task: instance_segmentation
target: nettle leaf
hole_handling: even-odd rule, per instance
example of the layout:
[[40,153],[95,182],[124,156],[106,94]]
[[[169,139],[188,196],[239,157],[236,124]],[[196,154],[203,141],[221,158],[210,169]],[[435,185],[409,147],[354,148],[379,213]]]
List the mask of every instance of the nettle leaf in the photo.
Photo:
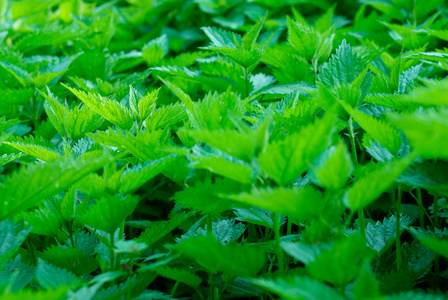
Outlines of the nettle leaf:
[[400,148],[403,142],[401,137],[397,130],[387,123],[373,116],[368,115],[358,111],[352,108],[348,105],[344,103],[340,103],[344,108],[357,123],[372,137],[393,154],[396,154]]
[[15,138],[19,141],[15,142],[6,142],[4,143],[22,152],[33,156],[43,161],[49,162],[54,161],[61,158],[61,155],[57,152],[47,147],[32,143],[24,141],[20,141],[20,138]]
[[[232,241],[236,241],[245,231],[246,227],[243,223],[239,223],[235,224],[235,219],[230,219],[226,220],[219,220],[216,222],[212,222],[212,232],[214,237],[224,245],[228,244]],[[207,225],[203,228],[199,228],[194,232],[190,232],[191,228],[184,236],[183,234],[182,238],[187,238],[196,236],[201,233],[203,236],[207,236]]]
[[16,224],[12,218],[8,220],[4,220],[0,222],[0,267],[2,267],[7,261],[13,257],[27,237],[31,230],[31,227],[25,227],[25,223],[21,220]]
[[330,250],[323,250],[319,256],[312,262],[307,265],[306,268],[311,275],[316,279],[328,282],[335,285],[344,285],[351,281],[358,273],[360,268],[358,263],[360,259],[369,258],[371,255],[363,241],[359,236],[354,236],[334,243]]
[[18,119],[12,119],[6,120],[6,117],[4,116],[0,118],[0,132],[5,130],[11,127],[20,123],[22,122]]
[[8,284],[11,289],[12,293],[17,293],[30,283],[34,279],[35,275],[35,267],[25,262],[20,253],[15,258],[6,263],[2,271],[0,271],[0,280],[2,287]]
[[147,94],[143,96],[135,89],[131,85],[129,95],[129,100],[130,106],[134,114],[139,116],[142,121],[146,120],[151,113],[155,108],[155,103],[157,99],[160,89],[153,90],[152,92],[148,92]]
[[348,188],[344,195],[344,204],[353,211],[366,207],[380,197],[382,193],[386,191],[395,181],[414,161],[418,155],[414,152],[407,155],[407,156],[401,159],[395,159],[383,164],[376,165],[375,169],[356,180],[352,186]]
[[[395,242],[396,232],[396,216],[393,215],[389,218],[384,218],[382,222],[378,221],[374,224],[369,222],[366,227],[366,234],[367,246],[372,249],[379,253],[377,255],[382,255]],[[412,222],[411,218],[407,216],[400,216],[400,233],[404,231]]]
[[42,288],[55,290],[61,287],[75,288],[80,285],[81,281],[77,276],[69,271],[52,265],[39,258],[36,270],[36,279]]
[[214,173],[245,184],[250,184],[255,180],[256,172],[254,168],[249,164],[224,153],[217,151],[208,152],[198,146],[194,146],[192,155],[187,156],[191,162],[189,166],[199,169],[207,169]]
[[201,28],[210,40],[212,44],[208,47],[205,47],[205,49],[212,48],[219,48],[223,47],[236,49],[239,44],[241,44],[242,39],[240,35],[218,28],[214,27],[203,27]]
[[221,271],[223,274],[232,278],[239,277],[246,277],[255,276],[265,264],[266,258],[264,253],[247,245],[241,244],[232,244],[224,245],[213,237],[207,236],[199,235],[196,237],[182,240],[179,244],[170,246],[170,248],[195,261],[209,272],[214,273]]
[[142,56],[144,61],[150,66],[154,65],[161,61],[166,55],[169,51],[169,47],[167,35],[166,37],[165,33],[164,35],[152,40],[146,44],[144,46],[142,50]]
[[241,101],[240,95],[233,92],[229,89],[223,93],[209,93],[200,101],[194,103],[190,96],[183,92],[180,88],[169,82],[161,79],[168,88],[180,98],[187,108],[188,116],[193,127],[197,129],[220,129],[228,127],[234,128],[234,125],[230,115],[234,118],[242,117],[245,112],[245,101]]
[[98,268],[98,263],[96,259],[89,254],[85,254],[83,250],[71,247],[67,247],[63,246],[59,247],[55,245],[53,245],[45,249],[41,254],[41,258],[50,264],[64,269],[69,270],[79,276],[89,274]]
[[[300,220],[319,217],[325,205],[325,201],[322,195],[316,190],[310,187],[304,187],[299,189],[293,188],[270,188],[257,188],[253,189],[249,192],[245,192],[238,194],[229,195],[223,194],[221,197],[230,199],[242,205],[251,207],[253,206],[257,207],[281,214],[300,219]],[[313,199],[312,203],[309,199]]]
[[399,78],[398,93],[404,94],[402,93],[408,92],[412,90],[414,86],[414,81],[418,76],[422,68],[422,64],[416,66],[414,66],[400,74]]
[[320,255],[323,250],[331,250],[332,243],[308,244],[301,242],[290,242],[282,241],[281,246],[283,250],[294,258],[306,265],[307,265],[315,261]]
[[180,282],[181,282],[187,285],[195,288],[199,286],[201,284],[202,280],[200,277],[188,271],[180,269],[176,269],[167,267],[159,267],[155,269],[155,270],[158,275],[167,278]]
[[236,217],[236,220],[249,223],[252,224],[260,225],[265,227],[272,228],[273,224],[271,213],[270,211],[255,207],[250,207],[252,208],[234,208],[234,210],[233,211]]
[[354,287],[354,298],[357,300],[370,299],[375,298],[380,296],[380,289],[379,284],[375,277],[375,275],[371,269],[370,263],[366,260],[364,260],[358,277],[356,280]]
[[109,99],[98,94],[86,93],[82,91],[67,86],[63,84],[66,88],[70,90],[78,98],[88,106],[94,111],[115,125],[125,130],[130,130],[134,122],[134,116],[131,110],[123,105],[117,101]]
[[330,299],[341,300],[346,298],[342,296],[334,289],[322,282],[306,277],[294,275],[270,278],[254,278],[248,279],[251,283],[270,292],[280,295],[284,299]]
[[439,111],[429,110],[425,112],[417,112],[413,114],[405,113],[401,114],[393,113],[386,114],[393,125],[405,133],[412,147],[424,158],[448,158],[448,109],[442,109]]
[[258,159],[259,167],[277,183],[282,186],[285,186],[304,173],[312,162],[327,146],[332,135],[335,122],[335,115],[331,113],[327,113],[322,119],[318,119],[315,123],[302,128],[299,132],[288,134],[283,140],[279,140],[269,144],[264,152],[259,155]]
[[75,219],[84,224],[105,231],[110,234],[113,234],[120,225],[135,209],[139,201],[138,197],[129,195],[125,196],[118,194],[112,196],[105,194],[98,200],[97,200],[92,204],[87,207],[84,206],[76,211],[76,215]]
[[351,84],[367,68],[367,64],[353,49],[344,39],[339,48],[336,50],[336,54],[332,55],[329,61],[324,67],[321,75],[319,75],[319,81],[323,83],[326,87],[339,86],[346,84]]
[[148,247],[152,246],[160,240],[164,238],[168,235],[175,229],[181,225],[187,220],[195,214],[191,212],[182,212],[175,214],[171,214],[169,220],[165,221],[157,222],[152,222],[135,240],[135,242],[140,243],[145,243]]
[[435,80],[427,81],[425,86],[417,87],[412,90],[409,94],[404,97],[404,99],[413,103],[424,105],[435,105],[448,106],[448,100],[446,96],[448,92],[448,79],[444,79],[442,80]]
[[344,143],[341,140],[336,146],[332,146],[321,154],[313,163],[310,168],[310,172],[308,173],[312,182],[320,186],[333,190],[339,190],[345,186],[349,177],[352,173],[354,169],[350,154]]
[[131,168],[127,169],[122,173],[121,180],[121,184],[119,190],[120,193],[125,194],[133,192],[163,171],[167,166],[173,162],[176,156],[174,155],[169,155],[169,156],[153,161],[148,161],[144,163],[136,165]]
[[12,153],[14,154],[5,154],[1,156],[0,157],[0,167],[9,163],[25,155],[22,153],[16,153],[18,154]]
[[295,48],[299,55],[308,60],[317,60],[321,57],[325,60],[331,52],[332,46],[332,37],[330,40],[326,40],[331,36],[332,28],[328,27],[326,32],[322,34],[320,31],[308,25],[297,22],[293,20],[287,15],[288,36],[288,40],[293,47]]
[[62,104],[59,99],[52,94],[48,88],[48,93],[45,93],[39,90],[39,93],[46,99],[46,103],[44,105],[45,110],[52,124],[61,135],[73,140],[77,140],[83,137],[85,133],[94,131],[100,127],[104,120],[101,116],[87,106],[78,106],[72,110],[67,104]]
[[425,246],[432,250],[432,251],[445,257],[448,257],[448,240],[444,237],[440,237],[435,234],[431,234],[430,232],[423,232],[415,229],[411,229],[411,233]]
[[0,188],[3,203],[0,207],[0,221],[14,214],[28,209],[38,204],[45,199],[55,195],[67,188],[89,174],[101,168],[112,161],[112,157],[107,154],[99,158],[91,158],[86,160],[80,159],[75,160],[70,157],[55,161],[51,163],[30,165],[26,168],[22,168],[17,172],[7,177],[4,184]]
[[174,104],[163,106],[156,109],[146,118],[145,123],[145,128],[150,130],[163,129],[180,122],[184,120],[188,117],[185,105],[182,103],[174,103]]
[[175,193],[174,198],[178,204],[183,205],[188,208],[201,211],[205,214],[208,213],[217,213],[231,209],[232,207],[228,200],[224,199],[222,195],[227,194],[237,193],[242,191],[242,185],[234,180],[216,178],[212,184],[210,181],[196,182],[194,186],[188,187],[180,191]]

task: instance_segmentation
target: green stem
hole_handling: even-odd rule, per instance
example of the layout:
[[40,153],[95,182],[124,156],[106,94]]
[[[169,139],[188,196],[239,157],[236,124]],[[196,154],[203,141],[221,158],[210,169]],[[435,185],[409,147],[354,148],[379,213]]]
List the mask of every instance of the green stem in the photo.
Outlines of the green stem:
[[[208,213],[210,214],[207,214],[207,235],[209,238],[213,238],[213,225],[212,214]],[[208,284],[209,282],[209,299],[214,300],[214,293],[213,274],[211,273],[209,273]]]
[[213,237],[213,227],[212,216],[211,214],[207,214],[207,236],[209,237]]
[[174,299],[175,294],[180,283],[179,281],[175,281],[177,282],[175,283],[171,293],[171,295]]
[[[358,165],[358,159],[357,155],[355,137],[353,125],[353,119],[351,116],[348,123],[349,125],[349,132],[351,145],[352,155],[353,164],[357,169]],[[359,208],[361,209],[358,209],[358,220],[360,228],[360,233],[361,237],[365,240],[366,238],[365,227],[364,212],[363,208]]]
[[114,271],[115,269],[115,261],[114,244],[114,234],[110,234],[109,246],[110,258],[110,271]]
[[318,60],[314,58],[313,57],[312,63],[314,75],[313,77],[314,81],[314,84],[316,84],[317,78],[318,61]]
[[278,264],[278,268],[280,273],[283,273],[284,269],[284,254],[282,249],[280,245],[280,227],[277,213],[272,213],[273,226],[275,237],[275,248],[277,255]]
[[30,253],[30,255],[32,259],[34,265],[37,265],[36,258],[34,254],[34,252],[32,248],[31,244],[29,240],[27,240],[25,244],[27,249]]
[[422,197],[421,188],[417,188],[417,198],[418,206],[419,222],[419,226],[422,228],[424,228],[424,209],[422,203]]
[[198,286],[196,289],[196,291],[199,296],[201,300],[205,300],[203,295],[202,292]]
[[352,155],[353,164],[355,167],[356,169],[358,166],[358,161],[356,149],[355,137],[353,125],[353,120],[351,116],[349,119],[349,132],[351,145]]
[[[124,232],[125,222],[124,220],[120,226],[119,231],[119,240],[123,240],[124,238]],[[121,265],[121,253],[118,253],[116,257],[116,264],[115,264],[118,269]]]
[[396,260],[397,268],[398,272],[401,269],[402,259],[401,238],[400,240],[401,233],[400,222],[401,209],[402,195],[402,186],[400,183],[398,186],[398,195],[396,201],[396,239],[395,237],[396,245]]
[[363,240],[366,241],[366,229],[364,213],[364,209],[363,208],[359,208],[361,209],[358,209],[358,220],[360,231],[360,235]]
[[245,84],[245,97],[246,99],[249,95],[249,73],[247,69],[243,67],[244,78]]
[[439,211],[438,202],[438,195],[434,195],[434,227],[438,227],[439,220],[438,215],[438,209]]

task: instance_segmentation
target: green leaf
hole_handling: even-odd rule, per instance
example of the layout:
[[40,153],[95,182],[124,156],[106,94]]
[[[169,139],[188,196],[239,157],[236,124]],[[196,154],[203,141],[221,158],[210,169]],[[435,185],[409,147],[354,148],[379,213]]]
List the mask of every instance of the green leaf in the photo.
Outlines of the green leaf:
[[188,187],[180,191],[175,193],[174,198],[178,204],[184,205],[188,208],[201,211],[205,214],[208,213],[217,213],[231,209],[232,207],[228,200],[223,198],[222,194],[229,194],[241,192],[242,188],[240,183],[231,180],[215,178],[213,185],[210,181],[196,182],[194,186]]
[[74,274],[65,269],[59,268],[50,264],[39,258],[36,270],[36,278],[41,287],[45,289],[50,289],[55,290],[61,287],[75,288],[81,283],[80,279]]
[[25,227],[23,220],[19,221],[16,225],[13,219],[5,220],[0,222],[0,267],[2,267],[7,261],[13,257],[27,237],[31,230],[31,227]]
[[3,269],[0,273],[0,289],[4,288],[7,284],[10,287],[12,292],[17,293],[30,283],[34,279],[35,275],[35,267],[25,262],[20,253],[14,259],[5,264]]
[[22,152],[33,156],[43,161],[49,162],[54,161],[61,158],[60,154],[47,147],[36,144],[17,141],[19,142],[6,142],[4,143]]
[[187,285],[195,288],[199,286],[202,282],[201,278],[194,274],[185,270],[177,269],[166,267],[157,267],[156,270],[157,274],[166,278],[168,278],[176,281],[181,282]]
[[181,103],[177,103],[169,105],[160,107],[156,109],[150,114],[147,117],[145,123],[145,128],[150,129],[148,130],[164,129],[168,127],[184,120],[187,118],[187,113],[185,105]]
[[0,167],[9,163],[23,156],[25,154],[21,153],[16,154],[12,153],[14,154],[5,154],[1,156],[0,157]]
[[448,158],[448,109],[442,109],[439,111],[429,110],[425,112],[417,112],[413,114],[405,113],[402,114],[392,113],[387,114],[392,124],[397,128],[403,131],[406,135],[412,147],[424,158]]
[[31,165],[26,168],[22,168],[17,172],[7,177],[4,185],[0,186],[0,190],[2,195],[2,204],[0,207],[0,221],[14,214],[28,209],[38,204],[45,199],[59,193],[89,174],[99,169],[112,161],[112,157],[106,154],[99,158],[91,158],[86,160],[80,159],[75,160],[70,157],[59,160],[46,164],[39,164]]
[[378,164],[374,170],[356,180],[352,186],[344,193],[344,204],[353,211],[366,207],[380,197],[382,193],[386,191],[405,170],[412,164],[418,155],[415,153],[409,153],[405,158],[392,160],[384,164]]
[[350,154],[344,143],[341,140],[336,146],[332,146],[320,155],[311,166],[309,174],[311,182],[331,190],[339,190],[345,186],[349,177],[353,171],[353,165]]
[[175,155],[169,155],[169,156],[153,161],[148,161],[142,164],[136,165],[124,171],[121,178],[121,184],[119,190],[120,193],[125,194],[133,192],[139,188],[160,173],[170,164],[174,161]]
[[44,105],[45,110],[52,124],[61,135],[73,140],[76,140],[84,137],[85,133],[94,131],[101,126],[104,120],[101,116],[87,106],[82,106],[80,105],[73,109],[69,108],[67,104],[63,105],[48,89],[48,94],[38,90],[39,92],[47,101]]
[[331,113],[327,113],[322,119],[318,119],[315,123],[302,128],[299,132],[288,134],[284,139],[269,144],[264,152],[259,155],[258,160],[261,169],[266,172],[278,185],[285,186],[304,173],[312,162],[327,146],[332,135],[335,122],[335,115]]
[[344,39],[342,43],[339,47],[329,61],[324,67],[322,73],[319,77],[319,79],[322,83],[328,87],[344,85],[345,84],[351,84],[359,75],[363,73],[367,65],[365,61],[361,58]]
[[425,246],[432,250],[432,251],[445,257],[448,257],[448,241],[446,238],[442,238],[423,233],[415,229],[411,229],[411,233]]
[[[317,217],[322,213],[325,205],[325,201],[320,193],[311,187],[304,187],[299,189],[291,188],[255,188],[251,191],[238,194],[229,195],[223,194],[221,197],[230,199],[245,206],[253,207],[253,206],[302,220]],[[313,199],[313,201],[309,201],[309,199]]]
[[289,276],[269,278],[253,278],[249,279],[250,282],[270,292],[280,295],[282,299],[299,300],[330,299],[339,300],[346,299],[337,292],[337,291],[324,283],[310,278],[294,275],[289,275]]
[[168,53],[169,49],[168,39],[166,35],[165,34],[145,44],[142,50],[142,55],[145,62],[150,66],[157,64],[158,62],[164,58],[167,53]]
[[360,112],[352,108],[348,104],[342,103],[341,104],[344,108],[350,115],[366,132],[394,155],[398,152],[403,142],[401,137],[397,130],[387,123],[379,119],[369,115]]
[[380,292],[379,285],[376,279],[374,274],[371,269],[370,264],[367,260],[364,260],[358,277],[356,280],[354,287],[354,292],[353,290],[355,300],[360,300],[376,298],[380,296]]
[[207,169],[214,173],[222,176],[248,185],[254,181],[256,174],[255,169],[246,162],[236,159],[224,153],[216,151],[208,152],[197,146],[193,147],[193,154],[188,156],[191,162],[189,166],[199,169]]
[[371,254],[363,243],[363,240],[357,235],[335,242],[330,250],[323,250],[319,256],[312,262],[306,266],[307,271],[316,279],[321,281],[325,281],[338,286],[347,284],[349,282],[358,274],[360,269],[359,260],[364,258],[368,258]]
[[115,125],[125,130],[129,130],[132,126],[134,121],[134,116],[131,110],[123,105],[117,101],[112,100],[102,96],[98,94],[86,93],[82,91],[67,86],[63,84],[69,90],[94,111]]
[[120,225],[135,209],[139,201],[138,197],[129,195],[125,196],[118,194],[112,196],[105,194],[100,199],[95,201],[95,203],[77,210],[75,218],[77,220],[83,224],[105,231],[110,234],[113,234]]
[[151,223],[140,235],[140,236],[135,239],[136,242],[141,243],[145,243],[150,247],[168,235],[175,229],[181,225],[194,214],[190,212],[188,213],[184,212],[180,213],[171,215],[169,220],[165,221]]
[[264,265],[266,260],[264,253],[246,245],[238,244],[230,244],[225,246],[214,238],[209,236],[198,235],[196,238],[183,239],[179,244],[170,246],[173,249],[195,261],[209,272],[214,273],[221,271],[223,274],[233,278],[238,277],[246,277],[255,276],[261,269]]

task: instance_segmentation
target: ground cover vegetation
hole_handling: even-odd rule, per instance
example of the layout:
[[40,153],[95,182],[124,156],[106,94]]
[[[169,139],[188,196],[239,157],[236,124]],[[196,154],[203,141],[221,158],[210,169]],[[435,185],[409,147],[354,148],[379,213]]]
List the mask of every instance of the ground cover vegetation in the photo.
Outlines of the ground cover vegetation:
[[350,299],[446,299],[448,271],[448,77],[448,8],[444,0],[362,0],[358,1],[296,0],[142,0],[112,1],[62,0],[0,1],[0,299]]

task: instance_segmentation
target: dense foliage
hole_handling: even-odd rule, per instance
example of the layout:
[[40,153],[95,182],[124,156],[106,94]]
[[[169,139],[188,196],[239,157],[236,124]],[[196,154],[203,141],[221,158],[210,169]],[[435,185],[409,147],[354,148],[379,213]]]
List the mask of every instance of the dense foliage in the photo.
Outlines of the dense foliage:
[[186,0],[1,0],[0,9],[0,299],[8,299],[270,299],[446,299],[448,290],[448,48],[448,8],[444,0]]

